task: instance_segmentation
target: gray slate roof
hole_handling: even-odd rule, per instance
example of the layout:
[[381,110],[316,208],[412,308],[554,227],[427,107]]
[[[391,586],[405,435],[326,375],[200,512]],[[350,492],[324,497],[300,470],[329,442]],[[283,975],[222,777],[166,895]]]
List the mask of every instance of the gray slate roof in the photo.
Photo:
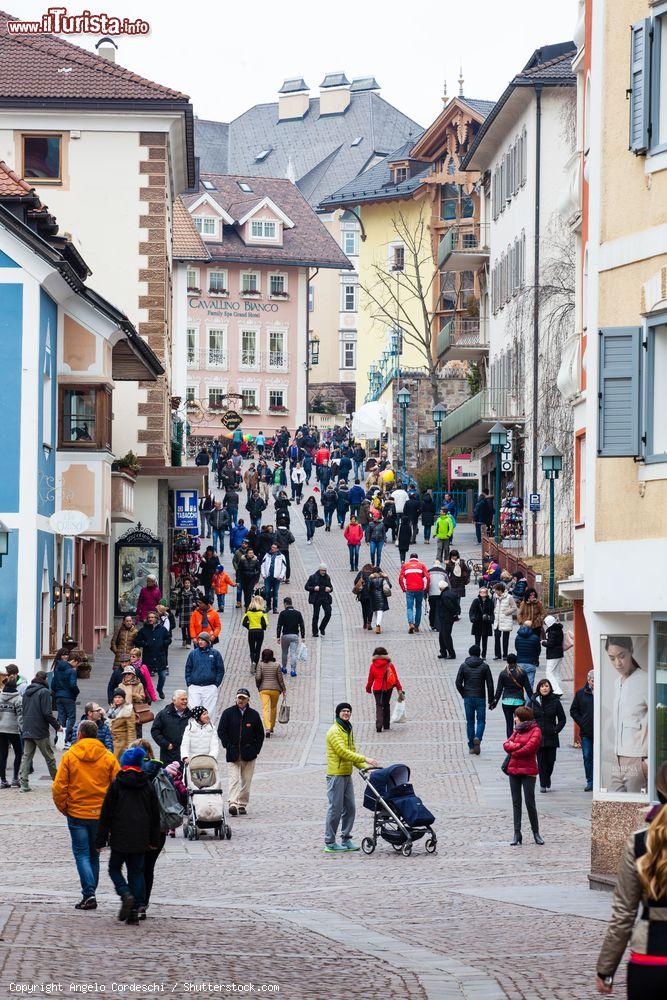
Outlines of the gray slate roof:
[[422,184],[422,179],[431,170],[431,164],[412,161],[413,176],[398,184],[392,184],[390,164],[408,159],[410,150],[419,136],[417,135],[385,158],[355,178],[336,192],[321,202],[320,207],[326,209],[348,205],[362,204],[367,201],[392,200],[409,197]]
[[484,116],[488,115],[494,107],[496,102],[482,99],[474,99],[464,96],[460,96],[459,99],[463,101],[473,110]]
[[[350,104],[344,114],[319,117],[319,98],[310,99],[308,111],[302,119],[278,122],[278,103],[256,105],[228,124],[195,120],[195,148],[200,160],[201,173],[227,173],[268,177],[285,177],[290,158],[295,173],[297,185],[312,206],[317,206],[325,198],[355,178],[375,154],[384,156],[422,132],[421,127],[386,101],[374,90],[351,91]],[[273,151],[261,162],[255,162],[257,154],[271,146]],[[350,145],[359,136],[364,137],[357,146]]]

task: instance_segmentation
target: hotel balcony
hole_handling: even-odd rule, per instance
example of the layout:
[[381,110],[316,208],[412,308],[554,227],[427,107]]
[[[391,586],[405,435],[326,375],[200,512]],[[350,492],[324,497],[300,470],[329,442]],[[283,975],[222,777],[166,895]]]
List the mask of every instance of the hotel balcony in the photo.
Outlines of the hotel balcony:
[[515,393],[508,389],[487,387],[476,394],[457,407],[446,416],[442,424],[443,443],[451,447],[478,447],[487,440],[491,426],[498,421],[510,426],[523,424],[525,418]]
[[478,223],[463,224],[452,226],[445,233],[440,242],[438,254],[438,266],[440,270],[455,271],[476,270],[488,262],[490,254],[489,241],[489,225]]
[[135,519],[134,504],[135,477],[123,471],[111,471],[111,522],[133,523]]
[[[279,350],[269,351],[241,351],[236,356],[239,371],[245,371],[290,372],[290,356],[287,351]],[[224,349],[216,349],[210,348],[206,350],[189,350],[187,357],[187,366],[189,370],[206,371],[228,371],[234,360],[234,355]]]
[[466,361],[477,361],[486,356],[488,352],[488,320],[476,318],[464,318],[456,315],[441,330],[436,339],[436,356],[443,364],[453,360]]

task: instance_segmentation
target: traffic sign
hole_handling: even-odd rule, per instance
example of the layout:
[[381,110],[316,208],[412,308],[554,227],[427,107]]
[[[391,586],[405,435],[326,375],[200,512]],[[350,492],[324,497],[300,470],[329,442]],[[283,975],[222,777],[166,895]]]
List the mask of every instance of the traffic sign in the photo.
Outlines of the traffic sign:
[[541,495],[538,493],[530,493],[529,496],[529,508],[531,512],[539,512],[541,507]]
[[181,529],[189,529],[198,527],[197,515],[198,509],[198,495],[197,490],[175,490],[175,527]]
[[235,431],[242,423],[242,417],[237,411],[231,410],[227,410],[223,415],[221,419],[222,424],[229,430]]

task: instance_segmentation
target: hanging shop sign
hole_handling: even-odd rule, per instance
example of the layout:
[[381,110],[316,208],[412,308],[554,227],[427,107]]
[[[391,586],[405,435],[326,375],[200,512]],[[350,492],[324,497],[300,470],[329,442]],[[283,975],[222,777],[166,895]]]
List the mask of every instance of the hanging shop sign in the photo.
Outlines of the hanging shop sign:
[[50,516],[49,521],[51,527],[55,533],[65,536],[75,536],[83,533],[89,530],[90,526],[90,519],[87,515],[80,511],[74,510],[60,510],[55,512]]

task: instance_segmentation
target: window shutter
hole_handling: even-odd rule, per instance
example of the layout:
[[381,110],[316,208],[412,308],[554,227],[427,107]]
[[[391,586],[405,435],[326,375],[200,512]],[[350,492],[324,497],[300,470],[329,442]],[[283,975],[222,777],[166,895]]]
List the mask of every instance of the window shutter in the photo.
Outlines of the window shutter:
[[651,135],[650,112],[650,57],[652,30],[650,24],[651,19],[647,18],[631,26],[631,52],[630,65],[631,69],[630,86],[630,127],[629,148],[637,154],[647,153],[650,143]]
[[598,403],[598,455],[606,457],[617,456],[638,456],[640,452],[639,444],[640,426],[640,358],[642,335],[642,327],[600,328]]

